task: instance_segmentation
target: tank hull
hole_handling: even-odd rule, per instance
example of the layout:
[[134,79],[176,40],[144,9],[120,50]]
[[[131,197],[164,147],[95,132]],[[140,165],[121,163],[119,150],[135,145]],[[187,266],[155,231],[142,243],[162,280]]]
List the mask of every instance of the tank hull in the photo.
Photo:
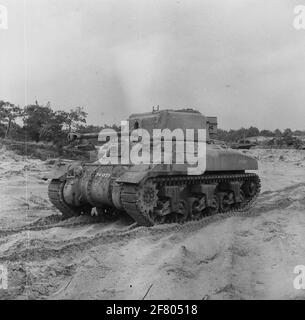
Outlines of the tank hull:
[[[179,164],[135,165],[124,166],[120,165],[102,165],[98,162],[93,164],[89,163],[77,164],[69,169],[67,173],[53,180],[50,186],[50,199],[57,208],[64,213],[62,207],[68,207],[68,217],[82,213],[86,213],[96,207],[98,212],[113,211],[125,211],[140,224],[148,226],[158,223],[182,222],[205,216],[215,211],[218,213],[223,211],[241,209],[249,205],[259,192],[260,184],[258,176],[253,173],[246,172],[257,169],[257,160],[238,152],[213,146],[208,146],[207,150],[205,171],[199,175],[188,175],[189,166]],[[201,203],[199,213],[195,215],[193,211],[194,203]],[[58,189],[57,196],[54,197],[55,184]],[[188,212],[182,214],[180,210]]]
[[[157,163],[149,160],[149,164],[107,165],[98,161],[94,163],[84,163],[78,162],[60,168],[54,175],[49,187],[49,197],[52,203],[62,212],[65,217],[82,214],[91,214],[94,207],[96,213],[105,217],[126,212],[140,225],[150,226],[155,224],[176,222],[181,223],[191,220],[197,220],[213,214],[246,209],[253,203],[260,191],[260,181],[258,176],[250,171],[258,170],[257,160],[240,152],[213,144],[210,138],[216,134],[217,119],[213,117],[206,117],[195,111],[187,109],[180,111],[167,110],[149,113],[132,115],[129,121],[134,128],[144,128],[149,134],[153,134],[154,129],[175,130],[181,128],[184,133],[190,128],[207,130],[207,142],[202,150],[199,146],[192,152],[197,154],[196,166],[187,161],[166,161],[172,157],[183,154],[177,151],[177,137],[175,137],[175,151],[158,149],[163,160]],[[189,142],[188,137],[184,135],[181,140],[186,146]],[[190,152],[186,148],[183,152],[186,160]],[[150,148],[156,146],[149,141]],[[198,130],[197,138],[201,137]],[[169,138],[173,143],[173,137]]]

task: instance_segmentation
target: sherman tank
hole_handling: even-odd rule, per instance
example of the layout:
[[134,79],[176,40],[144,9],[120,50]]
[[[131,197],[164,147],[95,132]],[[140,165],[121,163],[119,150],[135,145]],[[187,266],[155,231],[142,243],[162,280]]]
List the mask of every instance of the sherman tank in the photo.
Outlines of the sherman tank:
[[[258,163],[255,159],[240,152],[214,143],[217,136],[217,118],[204,116],[199,112],[191,109],[173,110],[163,110],[155,109],[151,112],[131,115],[128,120],[128,127],[123,135],[112,132],[101,135],[104,145],[103,152],[99,152],[98,160],[85,162],[77,161],[61,167],[54,173],[48,189],[49,199],[65,218],[94,212],[99,215],[105,217],[127,213],[138,225],[149,226],[167,223],[184,223],[191,220],[199,220],[205,217],[222,213],[247,210],[253,203],[260,191],[260,179],[255,172],[258,168]],[[146,144],[146,150],[160,158],[159,162],[154,161],[134,163],[130,161],[130,157],[123,156],[123,140],[128,143],[128,153],[133,146],[141,149],[141,144]],[[187,147],[194,141],[193,155],[204,162],[204,170],[195,170],[195,164],[186,161],[177,163],[173,159],[178,156],[187,159]],[[83,135],[75,133],[69,136],[70,140],[81,139],[87,139],[100,137],[101,133]],[[116,162],[108,163],[104,160],[108,157],[112,147],[120,145],[117,149],[118,158]],[[205,148],[203,153],[198,146],[202,138],[197,134],[200,130],[206,133],[204,138]],[[193,141],[188,141],[187,134],[188,129],[194,129]],[[141,134],[141,130],[149,134],[149,144]],[[170,139],[172,143],[172,149],[164,146]],[[160,134],[158,142],[154,141],[156,131]],[[183,135],[175,135],[177,128]],[[173,135],[165,136],[165,130]],[[156,151],[151,149],[157,145]]]

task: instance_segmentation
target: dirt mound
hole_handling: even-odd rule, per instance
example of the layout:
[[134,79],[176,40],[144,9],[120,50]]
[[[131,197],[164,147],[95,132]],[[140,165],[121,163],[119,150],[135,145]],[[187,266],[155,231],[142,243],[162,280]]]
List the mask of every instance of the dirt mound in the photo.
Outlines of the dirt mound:
[[259,173],[262,180],[262,192],[255,206],[249,212],[211,217],[199,222],[191,222],[184,225],[166,225],[150,228],[138,227],[129,219],[105,222],[86,216],[63,220],[60,214],[51,206],[47,197],[47,183],[40,179],[52,168],[49,162],[27,159],[5,150],[1,151],[0,185],[1,203],[6,205],[0,206],[0,263],[7,265],[9,273],[9,287],[7,291],[0,291],[0,299],[14,298],[25,299],[188,299],[273,299],[278,298],[301,299],[303,294],[293,288],[294,266],[304,264],[305,210],[305,185],[305,152],[290,150],[256,150],[246,151],[259,159],[260,165]]

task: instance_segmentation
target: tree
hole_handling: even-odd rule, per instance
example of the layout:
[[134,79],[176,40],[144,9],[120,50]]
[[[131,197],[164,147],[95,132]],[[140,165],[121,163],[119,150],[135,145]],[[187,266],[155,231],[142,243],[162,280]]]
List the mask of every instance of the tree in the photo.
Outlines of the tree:
[[36,104],[27,106],[24,109],[23,115],[24,127],[26,131],[28,138],[37,142],[41,140],[48,141],[58,142],[60,140],[64,140],[64,137],[73,130],[76,130],[81,124],[86,122],[87,113],[83,109],[79,107],[72,109],[68,112],[60,110],[54,112],[51,108],[50,102],[45,106],[40,106],[36,101]]
[[272,131],[268,130],[264,129],[266,130],[262,130],[260,133],[261,136],[268,137],[273,137],[275,135]]
[[37,104],[33,105],[25,106],[23,114],[24,127],[26,131],[28,138],[29,138],[37,142],[40,141],[41,135],[41,130],[46,127],[45,126],[51,122],[54,116],[54,113],[50,107],[45,107]]
[[69,114],[67,112],[63,111],[60,110],[53,113],[48,123],[43,124],[43,125],[40,131],[40,140],[48,141],[52,141],[56,143],[65,140],[66,136],[67,136],[67,132],[64,128],[66,125],[66,121]]
[[282,134],[281,130],[277,129],[274,131],[274,135],[277,137],[281,137],[282,135]]
[[288,128],[284,130],[283,136],[291,136],[292,134],[292,130],[289,128]]
[[254,127],[251,126],[249,129],[247,129],[246,137],[252,137],[259,136],[260,132],[258,128]]
[[78,127],[82,124],[86,123],[86,119],[88,114],[84,111],[82,107],[77,107],[73,109],[71,109],[69,113],[63,112],[62,111],[62,116],[65,117],[65,123],[68,129],[69,134],[72,130],[77,130]]
[[8,102],[0,101],[0,123],[6,125],[6,127],[5,138],[10,137],[10,131],[13,123],[15,123],[15,120],[21,116],[21,111],[20,107],[15,105]]

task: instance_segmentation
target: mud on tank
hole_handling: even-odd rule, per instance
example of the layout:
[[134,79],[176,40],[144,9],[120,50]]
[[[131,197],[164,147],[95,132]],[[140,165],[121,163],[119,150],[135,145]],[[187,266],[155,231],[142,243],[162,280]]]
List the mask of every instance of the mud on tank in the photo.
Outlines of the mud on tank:
[[[198,175],[188,174],[190,166],[186,163],[182,164],[169,164],[165,163],[155,164],[126,164],[102,165],[99,161],[93,162],[76,162],[68,167],[55,173],[48,189],[49,198],[55,207],[67,218],[83,214],[90,214],[94,207],[99,216],[110,217],[125,212],[130,216],[140,225],[149,226],[166,223],[182,223],[192,220],[199,220],[207,216],[233,211],[242,211],[249,208],[260,192],[260,180],[257,174],[250,172],[258,169],[257,160],[242,153],[213,143],[217,133],[217,117],[206,117],[199,112],[191,109],[175,110],[158,110],[146,113],[134,114],[129,117],[129,124],[131,129],[145,128],[151,135],[154,129],[168,129],[172,131],[176,129],[207,129],[206,162],[206,171]],[[69,138],[80,139],[83,135],[73,134]],[[98,133],[88,135],[96,139]]]

